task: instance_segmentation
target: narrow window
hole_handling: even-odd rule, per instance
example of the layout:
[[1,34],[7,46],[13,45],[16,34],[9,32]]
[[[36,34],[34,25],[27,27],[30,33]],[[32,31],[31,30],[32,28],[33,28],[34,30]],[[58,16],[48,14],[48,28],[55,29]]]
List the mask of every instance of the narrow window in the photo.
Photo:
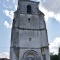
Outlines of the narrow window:
[[30,18],[27,19],[30,21]]
[[43,60],[46,60],[46,54],[43,54]]
[[27,14],[31,14],[31,5],[28,5],[27,8]]
[[29,41],[31,41],[31,38],[29,38]]

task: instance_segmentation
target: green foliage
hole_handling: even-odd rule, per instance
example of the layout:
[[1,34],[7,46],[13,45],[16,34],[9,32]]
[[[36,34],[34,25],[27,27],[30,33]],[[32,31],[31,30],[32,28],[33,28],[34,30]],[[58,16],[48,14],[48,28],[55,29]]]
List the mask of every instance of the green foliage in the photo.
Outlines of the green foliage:
[[59,48],[59,54],[58,52],[59,60],[60,60],[60,46]]
[[58,55],[60,56],[60,48],[59,46],[59,51]]
[[57,55],[51,55],[50,58],[52,60],[59,60],[59,56]]
[[60,60],[60,46],[59,48],[58,55],[53,55],[51,52],[50,56],[50,60]]

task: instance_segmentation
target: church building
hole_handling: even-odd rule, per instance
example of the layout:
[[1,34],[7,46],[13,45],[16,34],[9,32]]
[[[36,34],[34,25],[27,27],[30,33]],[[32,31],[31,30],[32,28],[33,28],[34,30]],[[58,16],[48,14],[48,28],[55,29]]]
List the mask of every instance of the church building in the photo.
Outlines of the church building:
[[14,12],[14,16],[12,29],[11,36],[11,40],[10,55],[10,60],[50,60],[49,50],[49,46],[47,32],[46,26],[44,18],[44,14],[40,11],[38,6],[39,2],[37,2],[29,0],[18,0],[18,4],[17,11]]

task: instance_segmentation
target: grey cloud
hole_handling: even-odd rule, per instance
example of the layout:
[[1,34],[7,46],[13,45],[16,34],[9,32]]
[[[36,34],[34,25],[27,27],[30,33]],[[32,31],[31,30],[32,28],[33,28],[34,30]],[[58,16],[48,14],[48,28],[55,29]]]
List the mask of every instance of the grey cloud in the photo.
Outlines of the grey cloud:
[[36,1],[42,3],[42,6],[50,12],[52,11],[53,12],[56,14],[59,14],[60,12],[60,0],[33,0],[31,1]]
[[45,0],[45,2],[42,2],[42,6],[48,10],[49,11],[53,11],[53,12],[58,14],[59,12],[60,14],[60,0]]

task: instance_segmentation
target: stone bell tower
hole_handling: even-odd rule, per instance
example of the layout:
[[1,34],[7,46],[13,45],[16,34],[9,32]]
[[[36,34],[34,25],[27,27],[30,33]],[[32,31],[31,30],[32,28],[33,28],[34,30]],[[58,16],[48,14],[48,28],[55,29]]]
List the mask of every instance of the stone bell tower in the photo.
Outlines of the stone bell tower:
[[11,40],[10,55],[10,60],[50,60],[49,51],[49,47],[47,34],[46,25],[44,19],[44,15],[40,10],[39,12],[38,5],[39,3],[34,1],[26,0],[19,0],[18,2],[18,6],[17,11],[14,12],[14,16],[12,29]]

